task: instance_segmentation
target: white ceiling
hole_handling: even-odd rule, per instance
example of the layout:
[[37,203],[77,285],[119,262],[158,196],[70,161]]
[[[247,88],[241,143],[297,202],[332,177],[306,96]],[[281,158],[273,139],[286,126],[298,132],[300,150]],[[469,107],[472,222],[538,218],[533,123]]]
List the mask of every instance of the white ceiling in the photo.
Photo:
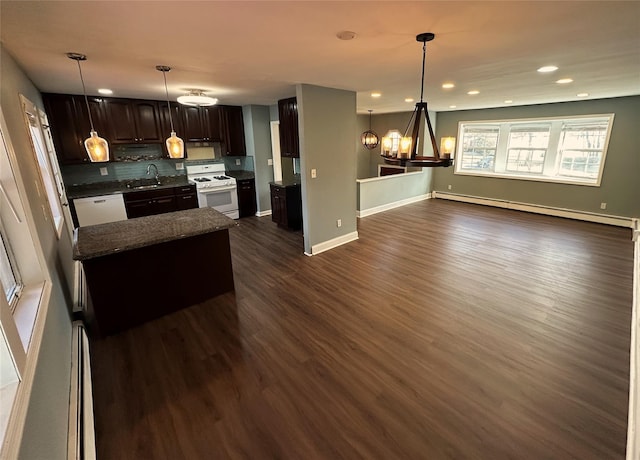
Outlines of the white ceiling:
[[[114,96],[164,100],[164,83],[155,65],[170,65],[173,70],[166,75],[172,100],[190,88],[199,88],[227,105],[274,104],[278,99],[295,95],[295,84],[304,83],[356,91],[359,113],[372,109],[376,113],[411,110],[414,104],[403,101],[408,97],[419,99],[422,45],[414,40],[417,33],[434,32],[437,38],[427,44],[425,96],[430,110],[445,111],[456,105],[456,110],[504,106],[507,99],[518,105],[578,100],[577,93],[588,92],[588,98],[605,98],[640,94],[640,1],[470,1],[344,1],[254,1],[0,1],[0,35],[3,45],[42,92],[82,94],[77,65],[65,56],[66,51],[85,53],[89,59],[81,64],[89,95],[104,87],[114,90]],[[552,74],[539,74],[535,69],[552,63],[560,68]],[[337,40],[336,33],[345,30],[358,34],[352,41]],[[575,81],[563,86],[554,81],[567,76]],[[442,82],[454,82],[456,87],[447,91],[441,88]],[[371,91],[381,91],[380,99],[370,98]],[[465,94],[474,88],[481,92],[475,96]]]

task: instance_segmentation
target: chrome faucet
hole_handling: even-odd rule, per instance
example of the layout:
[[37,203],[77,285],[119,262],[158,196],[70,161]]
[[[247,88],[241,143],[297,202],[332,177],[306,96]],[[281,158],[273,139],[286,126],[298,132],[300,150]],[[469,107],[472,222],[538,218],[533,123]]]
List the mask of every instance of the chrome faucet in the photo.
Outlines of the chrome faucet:
[[149,175],[151,170],[151,167],[155,168],[155,178],[158,183],[159,183],[159,174],[157,166],[155,164],[151,163],[152,164],[149,164],[147,168],[146,175]]

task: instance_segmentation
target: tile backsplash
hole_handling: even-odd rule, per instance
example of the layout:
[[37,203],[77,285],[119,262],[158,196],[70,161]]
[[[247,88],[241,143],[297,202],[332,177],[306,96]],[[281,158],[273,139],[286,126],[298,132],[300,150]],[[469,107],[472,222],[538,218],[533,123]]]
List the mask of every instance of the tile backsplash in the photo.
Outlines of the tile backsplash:
[[[181,163],[184,168],[184,159],[173,160],[169,159],[155,159],[153,160],[148,160],[125,162],[112,162],[62,166],[61,170],[64,182],[68,186],[84,184],[89,184],[110,181],[122,181],[149,177],[146,174],[148,165],[152,163],[156,165],[160,176],[173,176],[186,175],[186,169],[177,169]],[[106,167],[107,175],[101,175],[101,169]]]

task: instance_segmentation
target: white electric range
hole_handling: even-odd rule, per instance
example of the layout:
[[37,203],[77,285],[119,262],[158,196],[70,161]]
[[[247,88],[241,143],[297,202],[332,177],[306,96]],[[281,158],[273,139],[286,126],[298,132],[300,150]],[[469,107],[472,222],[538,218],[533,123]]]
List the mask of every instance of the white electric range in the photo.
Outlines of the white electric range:
[[212,164],[195,165],[186,167],[187,173],[187,180],[195,182],[199,207],[211,207],[228,216],[234,219],[239,219],[237,191],[236,179],[225,175],[225,165],[222,163],[210,163]]

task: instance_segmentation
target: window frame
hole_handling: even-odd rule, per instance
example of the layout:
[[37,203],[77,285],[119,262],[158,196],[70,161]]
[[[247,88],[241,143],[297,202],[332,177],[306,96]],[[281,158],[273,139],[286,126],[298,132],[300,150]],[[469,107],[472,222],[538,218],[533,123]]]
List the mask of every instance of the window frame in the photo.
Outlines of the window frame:
[[[543,182],[599,187],[601,185],[615,114],[610,112],[601,114],[576,115],[556,117],[480,120],[462,120],[458,122],[458,141],[456,149],[456,156],[458,160],[454,164],[454,175],[460,175]],[[607,129],[596,179],[561,175],[560,170],[560,163],[562,159],[562,143],[564,127],[599,120],[606,121]],[[548,123],[550,127],[549,143],[545,152],[542,173],[529,173],[508,171],[506,167],[509,151],[511,128],[520,125],[534,125]],[[463,163],[462,158],[464,146],[464,130],[474,126],[487,129],[493,126],[498,128],[498,138],[492,171],[488,171],[469,169],[463,169]],[[496,171],[496,165],[502,165],[500,170]]]

